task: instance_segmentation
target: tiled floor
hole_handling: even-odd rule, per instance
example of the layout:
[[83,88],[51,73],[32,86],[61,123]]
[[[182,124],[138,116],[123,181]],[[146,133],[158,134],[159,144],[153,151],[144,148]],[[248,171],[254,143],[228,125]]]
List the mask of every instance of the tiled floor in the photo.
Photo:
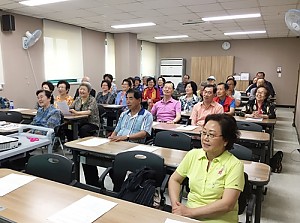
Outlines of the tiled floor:
[[277,111],[277,122],[275,128],[274,146],[275,150],[281,150],[284,152],[283,163],[283,169],[281,173],[272,173],[268,186],[268,190],[262,205],[262,223],[293,223],[300,222],[300,154],[297,149],[300,149],[295,128],[292,127],[293,115],[293,109],[283,108],[279,108]]

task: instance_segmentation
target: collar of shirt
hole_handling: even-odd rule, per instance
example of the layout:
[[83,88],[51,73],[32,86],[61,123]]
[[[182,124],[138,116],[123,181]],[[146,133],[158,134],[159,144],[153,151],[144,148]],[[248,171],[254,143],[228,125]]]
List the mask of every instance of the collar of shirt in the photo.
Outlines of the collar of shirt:
[[[214,106],[212,107],[216,106],[217,103],[214,101],[212,101],[209,105],[210,106]],[[202,103],[199,105],[204,106],[208,106],[204,104],[204,101],[203,101],[199,103]]]
[[160,101],[165,104],[169,103],[173,103],[175,101],[172,97],[167,101],[165,101],[164,98]]
[[[221,155],[213,159],[213,162],[219,162],[221,163],[226,162],[226,161],[231,154],[226,150],[221,154]],[[206,154],[207,153],[203,150],[202,150],[199,156],[199,160],[206,159],[207,159]]]
[[[143,109],[142,107],[141,109],[138,113],[131,117],[136,117],[138,115],[144,115],[145,111],[144,107]],[[128,109],[127,114],[131,116],[131,110],[129,110]]]

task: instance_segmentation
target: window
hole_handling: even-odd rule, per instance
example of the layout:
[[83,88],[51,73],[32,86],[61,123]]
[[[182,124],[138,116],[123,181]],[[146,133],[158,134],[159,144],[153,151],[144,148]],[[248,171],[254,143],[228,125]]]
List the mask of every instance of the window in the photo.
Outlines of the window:
[[45,79],[48,80],[73,79],[81,79],[83,76],[83,66],[82,45],[82,41],[81,28],[79,27],[64,24],[47,20],[44,20],[44,55],[45,75]]
[[113,34],[107,33],[106,34],[105,54],[105,73],[111,74],[115,79],[115,47],[114,38]]

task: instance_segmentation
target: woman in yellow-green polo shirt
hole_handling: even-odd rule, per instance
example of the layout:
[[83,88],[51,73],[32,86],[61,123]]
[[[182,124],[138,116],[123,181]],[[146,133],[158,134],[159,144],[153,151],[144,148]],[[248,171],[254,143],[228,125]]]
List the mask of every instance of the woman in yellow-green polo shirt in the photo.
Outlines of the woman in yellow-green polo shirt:
[[[206,117],[204,126],[201,135],[202,149],[194,149],[189,151],[169,180],[169,194],[172,206],[172,213],[192,218],[198,219],[202,221],[218,223],[229,223],[238,222],[238,200],[240,193],[243,189],[244,185],[244,168],[243,163],[227,151],[232,148],[239,135],[235,119],[229,115],[223,114],[213,114]],[[190,190],[186,205],[179,202],[180,184],[188,176]]]

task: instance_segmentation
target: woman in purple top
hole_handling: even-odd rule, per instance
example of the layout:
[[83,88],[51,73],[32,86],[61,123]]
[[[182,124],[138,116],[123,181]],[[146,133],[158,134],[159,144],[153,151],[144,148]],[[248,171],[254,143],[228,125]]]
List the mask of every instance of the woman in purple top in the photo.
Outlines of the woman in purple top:
[[164,93],[163,92],[163,88],[165,84],[166,81],[164,77],[160,76],[161,77],[158,77],[157,82],[157,86],[156,86],[158,90],[159,88],[160,96],[163,97]]
[[172,98],[172,95],[174,91],[174,85],[171,81],[167,81],[164,86],[163,91],[164,95],[163,99],[154,104],[149,105],[149,109],[151,109],[151,111],[152,115],[156,117],[156,121],[169,123],[173,124],[178,122],[181,118],[181,106],[180,102]]

